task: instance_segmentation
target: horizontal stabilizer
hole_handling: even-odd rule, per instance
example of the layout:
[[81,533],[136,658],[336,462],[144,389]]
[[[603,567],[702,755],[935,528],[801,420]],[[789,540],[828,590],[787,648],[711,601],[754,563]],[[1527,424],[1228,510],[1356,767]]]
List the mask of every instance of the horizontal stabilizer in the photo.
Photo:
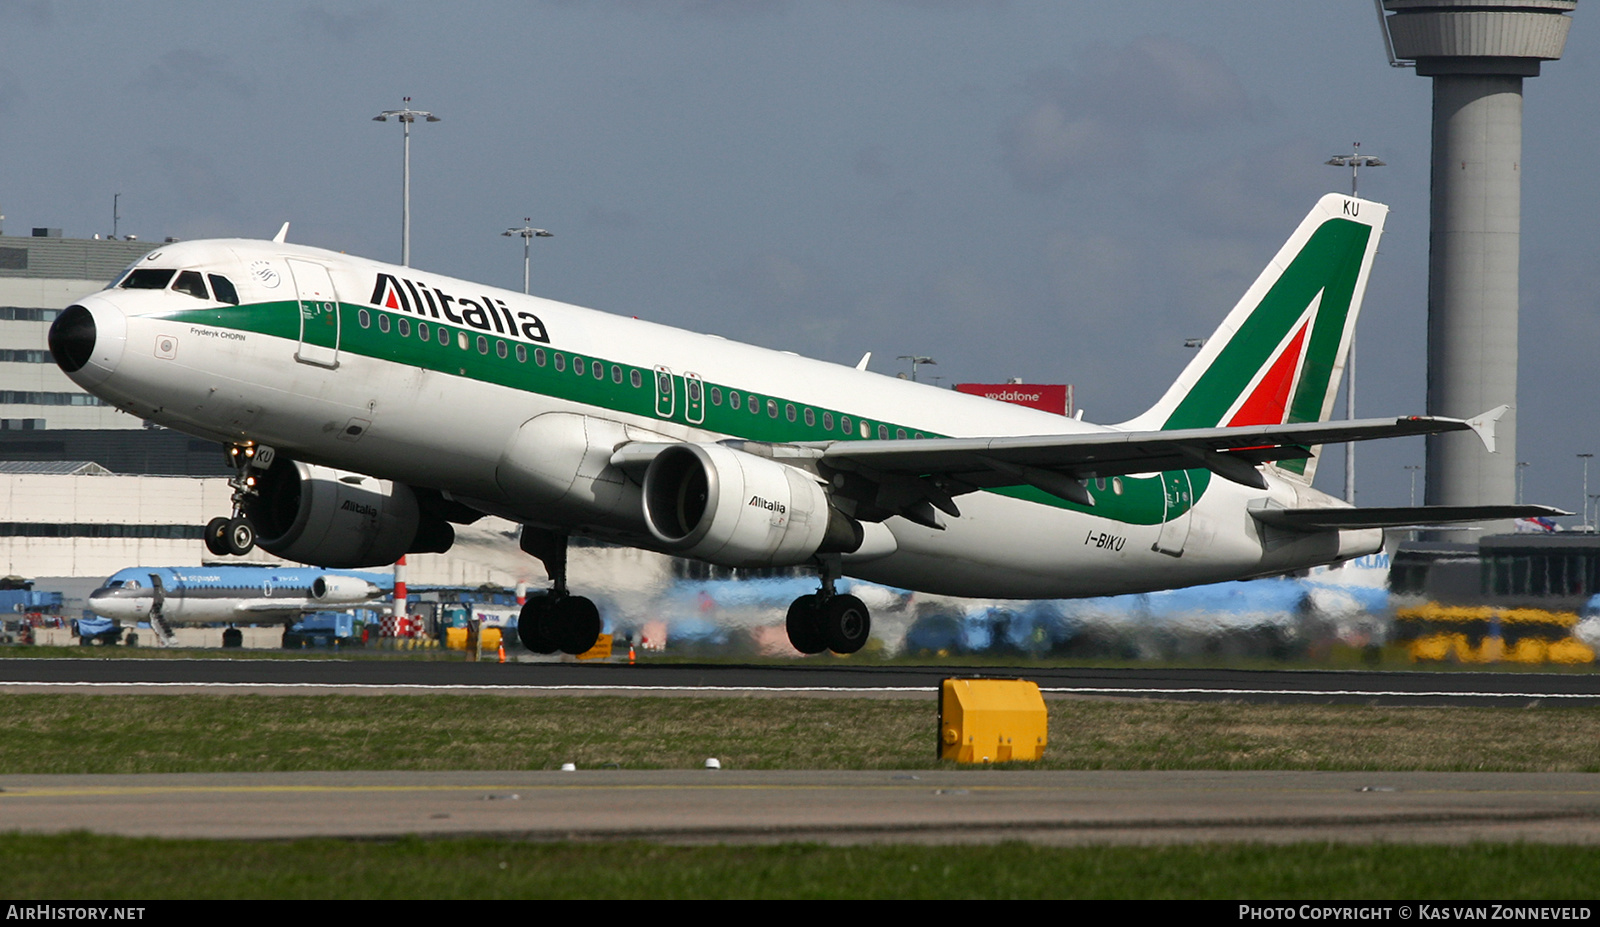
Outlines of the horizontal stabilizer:
[[1563,516],[1573,514],[1554,507],[1538,505],[1437,505],[1409,507],[1274,509],[1252,510],[1251,514],[1257,521],[1273,527],[1305,531],[1321,530],[1417,527],[1510,519]]

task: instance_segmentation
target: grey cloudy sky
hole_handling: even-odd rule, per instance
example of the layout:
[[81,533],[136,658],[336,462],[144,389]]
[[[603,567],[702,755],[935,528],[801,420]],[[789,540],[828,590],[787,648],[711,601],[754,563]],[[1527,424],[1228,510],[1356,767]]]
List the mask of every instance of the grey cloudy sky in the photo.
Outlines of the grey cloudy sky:
[[[149,237],[269,236],[290,219],[292,240],[388,260],[399,259],[400,127],[370,121],[407,95],[445,120],[414,130],[413,263],[424,269],[517,288],[522,247],[498,234],[528,216],[558,237],[534,242],[536,293],[849,364],[871,349],[876,370],[894,372],[897,354],[931,354],[942,380],[1073,382],[1091,421],[1121,421],[1153,402],[1187,360],[1183,338],[1207,335],[1321,192],[1348,189],[1348,174],[1322,163],[1357,140],[1391,165],[1362,175],[1362,193],[1393,208],[1360,327],[1358,412],[1369,415],[1423,411],[1430,81],[1386,65],[1372,5],[1364,0],[1036,0],[562,0],[490,2],[281,3],[0,0],[0,206],[11,234],[51,225],[74,237],[110,232],[113,194],[122,193],[122,231]],[[1579,452],[1600,450],[1593,372],[1600,331],[1596,221],[1600,10],[1578,10],[1565,57],[1526,85],[1520,434],[1529,500],[1579,507]],[[1420,440],[1364,445],[1359,455],[1363,504],[1405,504]],[[1339,491],[1338,451],[1330,451],[1318,485]]]

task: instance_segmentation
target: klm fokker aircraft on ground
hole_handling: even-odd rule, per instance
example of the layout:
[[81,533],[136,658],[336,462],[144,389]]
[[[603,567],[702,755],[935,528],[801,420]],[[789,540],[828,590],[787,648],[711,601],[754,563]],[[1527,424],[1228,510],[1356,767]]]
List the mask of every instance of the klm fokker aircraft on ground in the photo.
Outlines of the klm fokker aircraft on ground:
[[1474,429],[1492,452],[1494,410],[1473,421],[1428,417],[1327,422],[1387,207],[1332,194],[1322,198],[1160,401],[1136,420],[1106,427],[846,367],[323,250],[274,241],[222,240],[168,244],[146,255],[109,287],[65,309],[48,336],[57,364],[82,387],[140,418],[229,444],[236,469],[233,511],[207,526],[212,550],[243,553],[256,544],[283,558],[335,568],[371,567],[452,545],[454,524],[493,514],[522,523],[521,548],[545,563],[553,588],[524,607],[518,633],[532,650],[584,652],[602,628],[595,604],[566,587],[566,546],[574,533],[735,567],[812,565],[820,587],[788,609],[788,636],[798,651],[852,653],[869,638],[870,614],[858,598],[834,591],[841,575],[945,595],[1032,598],[1107,595],[1277,574],[1379,551],[1385,526],[1553,513],[1536,505],[1357,510],[1311,488],[1317,444]]
[[136,567],[118,571],[89,596],[88,608],[99,616],[126,621],[158,620],[168,625],[276,621],[323,609],[337,609],[375,603],[394,589],[392,573],[354,573],[290,567],[211,566],[207,567],[154,568]]

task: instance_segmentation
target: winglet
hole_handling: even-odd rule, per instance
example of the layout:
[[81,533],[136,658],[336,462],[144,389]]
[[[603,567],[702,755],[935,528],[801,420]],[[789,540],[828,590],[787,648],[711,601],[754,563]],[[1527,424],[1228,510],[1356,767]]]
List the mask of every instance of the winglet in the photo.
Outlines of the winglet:
[[865,371],[870,360],[872,352],[868,351],[863,356],[856,366],[857,370]]
[[286,221],[277,233],[271,240],[275,243],[285,243],[287,234],[291,222]]
[[1496,449],[1495,444],[1495,426],[1497,422],[1509,409],[1509,405],[1501,405],[1485,412],[1474,418],[1467,420],[1467,424],[1479,437],[1488,452],[1494,453]]

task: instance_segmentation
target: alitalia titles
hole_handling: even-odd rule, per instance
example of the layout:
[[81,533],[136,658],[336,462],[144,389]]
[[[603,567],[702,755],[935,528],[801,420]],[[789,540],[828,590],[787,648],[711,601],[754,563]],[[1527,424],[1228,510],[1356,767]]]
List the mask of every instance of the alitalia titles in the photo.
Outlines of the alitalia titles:
[[759,496],[753,495],[748,504],[750,506],[764,509],[772,512],[777,515],[784,515],[786,512],[786,507],[780,502],[769,500]]
[[379,272],[369,303],[375,306],[448,321],[480,330],[548,344],[550,340],[542,320],[531,312],[510,310],[504,301],[486,295],[475,299],[448,294],[440,288]]

